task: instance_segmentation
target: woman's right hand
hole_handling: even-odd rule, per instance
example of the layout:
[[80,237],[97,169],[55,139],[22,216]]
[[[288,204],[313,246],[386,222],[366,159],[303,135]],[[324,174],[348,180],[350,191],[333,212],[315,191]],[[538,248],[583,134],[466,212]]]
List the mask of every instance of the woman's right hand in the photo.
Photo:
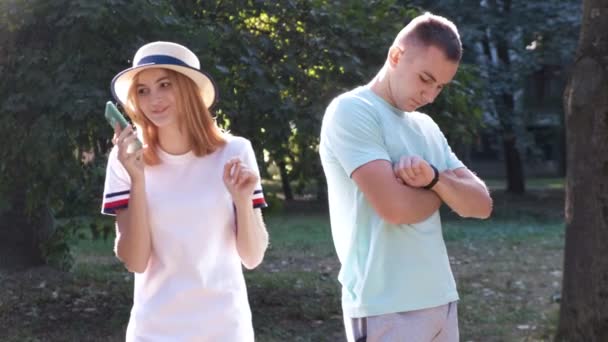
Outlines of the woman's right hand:
[[143,180],[144,176],[143,148],[138,149],[135,151],[130,151],[129,146],[131,144],[137,139],[136,133],[131,126],[127,126],[123,131],[117,123],[114,128],[114,135],[112,141],[118,148],[118,159],[129,174],[132,181]]

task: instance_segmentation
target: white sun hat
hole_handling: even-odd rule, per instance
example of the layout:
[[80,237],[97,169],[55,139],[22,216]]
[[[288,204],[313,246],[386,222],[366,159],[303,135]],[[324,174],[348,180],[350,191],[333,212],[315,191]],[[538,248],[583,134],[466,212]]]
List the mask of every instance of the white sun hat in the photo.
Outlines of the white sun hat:
[[179,44],[169,42],[157,41],[142,46],[136,53],[133,59],[133,66],[117,74],[113,79],[111,83],[111,90],[114,98],[124,106],[126,104],[129,89],[136,74],[145,69],[159,67],[173,70],[182,74],[190,78],[198,85],[205,105],[210,108],[214,105],[217,99],[217,91],[216,86],[211,77],[200,69],[200,64],[199,60],[195,54],[187,48]]

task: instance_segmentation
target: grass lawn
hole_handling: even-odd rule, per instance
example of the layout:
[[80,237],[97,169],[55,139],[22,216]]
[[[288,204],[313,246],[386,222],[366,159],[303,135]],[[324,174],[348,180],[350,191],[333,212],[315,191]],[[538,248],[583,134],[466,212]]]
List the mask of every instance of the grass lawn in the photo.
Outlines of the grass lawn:
[[[554,300],[560,291],[563,250],[564,225],[561,216],[563,192],[552,190],[515,198],[496,192],[494,218],[484,221],[458,219],[444,211],[444,234],[461,298],[459,306],[461,341],[549,341],[556,322],[559,305]],[[112,241],[92,241],[84,238],[73,245],[76,259],[72,272],[64,273],[46,267],[27,271],[0,274],[0,341],[119,341],[123,338],[132,298],[132,278],[112,256]],[[336,278],[339,267],[331,239],[328,217],[324,212],[308,212],[304,214],[276,214],[265,219],[272,239],[263,264],[257,270],[245,272],[257,341],[344,341],[340,304],[340,289]]]
[[[563,189],[565,185],[565,178],[548,177],[543,178],[532,178],[526,179],[526,188],[531,189]],[[504,178],[499,179],[484,179],[487,185],[491,189],[499,189],[504,190],[506,187],[506,182]]]

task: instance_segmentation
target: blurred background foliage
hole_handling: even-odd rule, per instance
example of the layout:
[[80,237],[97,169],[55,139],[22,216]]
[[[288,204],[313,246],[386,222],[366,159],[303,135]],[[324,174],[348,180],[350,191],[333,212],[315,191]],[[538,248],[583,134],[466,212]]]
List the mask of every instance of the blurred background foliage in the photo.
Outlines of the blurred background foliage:
[[[78,218],[99,215],[107,152],[111,147],[112,131],[103,118],[104,103],[110,99],[109,81],[119,71],[130,66],[132,57],[139,46],[154,40],[174,41],[189,47],[200,57],[202,68],[213,76],[220,89],[220,100],[214,109],[219,125],[252,141],[263,177],[277,188],[267,196],[275,208],[298,196],[309,196],[325,202],[325,183],[318,156],[319,130],[326,105],[338,94],[369,81],[381,67],[396,33],[413,17],[427,10],[449,17],[459,26],[465,50],[462,66],[455,79],[433,105],[423,109],[437,121],[454,146],[469,146],[479,140],[480,131],[489,130],[504,137],[504,153],[511,190],[517,191],[519,153],[534,145],[525,129],[532,116],[525,109],[538,87],[529,86],[530,81],[556,68],[564,71],[575,48],[580,4],[574,1],[409,1],[387,0],[359,1],[298,0],[273,2],[269,1],[65,0],[5,0],[0,3],[0,135],[4,141],[0,153],[0,250],[11,257],[0,258],[0,264],[51,262],[68,267],[70,263],[67,239],[83,227]],[[100,222],[89,227],[98,236],[107,236],[113,228]],[[551,107],[552,98],[538,107]]]

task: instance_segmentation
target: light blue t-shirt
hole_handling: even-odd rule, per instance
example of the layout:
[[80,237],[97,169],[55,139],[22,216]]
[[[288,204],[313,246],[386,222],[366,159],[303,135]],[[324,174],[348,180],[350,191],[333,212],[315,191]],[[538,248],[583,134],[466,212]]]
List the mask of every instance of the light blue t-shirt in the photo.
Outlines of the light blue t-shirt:
[[434,307],[459,299],[443,238],[439,210],[418,224],[393,225],[385,221],[378,215],[351,178],[352,172],[362,165],[375,160],[386,160],[395,164],[403,155],[418,155],[435,166],[440,171],[459,168],[464,166],[451,150],[446,139],[434,121],[427,115],[416,112],[403,112],[390,105],[367,87],[359,87],[334,99],[328,107],[323,119],[320,144],[320,155],[327,182],[332,235],[337,253],[342,266],[338,278],[342,285],[342,301],[343,311],[346,316],[355,318]]

